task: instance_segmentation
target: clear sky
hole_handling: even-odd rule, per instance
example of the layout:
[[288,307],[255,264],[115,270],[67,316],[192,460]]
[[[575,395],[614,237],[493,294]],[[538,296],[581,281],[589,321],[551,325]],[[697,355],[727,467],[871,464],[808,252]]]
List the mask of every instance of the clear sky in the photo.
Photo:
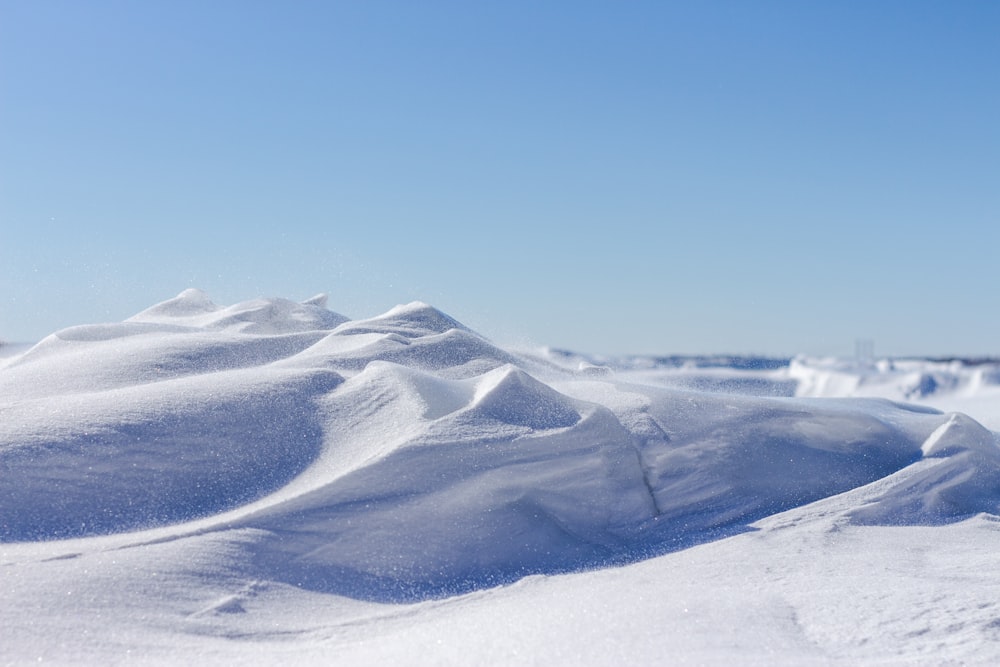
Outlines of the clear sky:
[[0,340],[35,340],[63,326],[121,319],[192,286],[202,288],[222,305],[263,295],[302,299],[328,291],[330,308],[353,318],[375,315],[402,301],[425,300],[501,343],[547,345],[598,353],[853,353],[855,338],[873,338],[877,354],[1000,354],[1000,3],[903,0],[815,2],[367,1],[110,1],[0,0]]

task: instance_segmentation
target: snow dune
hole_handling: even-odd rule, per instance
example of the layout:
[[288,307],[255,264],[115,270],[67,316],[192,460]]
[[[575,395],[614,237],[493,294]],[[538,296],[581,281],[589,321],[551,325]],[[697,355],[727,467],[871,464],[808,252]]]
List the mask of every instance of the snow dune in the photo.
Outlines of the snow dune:
[[[198,290],[188,290],[121,323],[79,326],[56,332],[25,352],[0,360],[0,550],[8,577],[15,571],[41,589],[77,577],[84,562],[105,587],[116,580],[102,564],[111,554],[131,568],[119,597],[91,588],[90,612],[136,604],[156,622],[122,622],[121,634],[148,651],[163,638],[215,632],[222,614],[226,632],[267,639],[257,618],[273,618],[281,599],[257,616],[245,613],[262,591],[288,591],[299,602],[359,610],[445,599],[540,575],[566,574],[671,557],[728,537],[761,531],[761,521],[826,503],[841,526],[945,526],[1000,510],[1000,451],[995,434],[967,415],[878,398],[820,398],[819,363],[743,369],[723,366],[699,375],[719,382],[685,380],[636,359],[628,365],[553,353],[526,353],[502,349],[430,305],[412,302],[370,319],[352,320],[328,310],[322,294],[303,303],[265,298],[222,308]],[[42,653],[24,625],[14,627],[14,656]],[[122,648],[80,639],[78,648],[101,662]],[[155,571],[164,575],[162,595],[127,588]],[[30,585],[10,586],[10,606],[32,594]],[[56,632],[68,631],[75,621],[56,613]],[[977,387],[994,381],[982,368]]]

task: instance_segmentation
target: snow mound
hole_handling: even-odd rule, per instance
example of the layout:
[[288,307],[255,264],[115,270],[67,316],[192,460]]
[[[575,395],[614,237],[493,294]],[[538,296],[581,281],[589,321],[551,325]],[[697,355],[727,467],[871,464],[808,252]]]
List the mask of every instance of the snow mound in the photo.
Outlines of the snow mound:
[[865,524],[932,524],[949,522],[976,513],[1000,514],[1000,446],[995,435],[967,416],[953,412],[931,434],[921,447],[930,465],[902,478],[900,482],[872,503],[852,512],[854,522]]
[[199,289],[190,288],[183,291],[175,297],[154,305],[131,318],[140,321],[151,321],[155,320],[198,317],[217,312],[221,308],[211,301],[207,294]]
[[437,309],[423,302],[416,301],[405,305],[400,305],[379,316],[370,319],[346,322],[338,329],[338,333],[373,333],[396,334],[405,338],[416,338],[436,334],[442,334],[452,329],[469,330],[461,323]]
[[182,325],[201,328],[226,329],[248,334],[264,334],[268,335],[323,330],[330,330],[347,321],[346,317],[326,309],[326,294],[317,295],[301,303],[279,298],[257,299],[226,307],[217,306],[200,290],[188,289],[172,299],[153,306],[130,318],[129,322]]
[[835,396],[875,396],[905,400],[915,400],[977,389],[992,384],[1000,372],[1000,365],[991,360],[972,359],[966,360],[886,359],[865,363],[854,360],[800,356],[792,360],[788,368],[788,376],[799,384],[795,395],[820,397]]
[[[487,587],[537,573],[554,573],[632,561],[746,530],[763,517],[873,485],[872,501],[849,515],[857,523],[939,523],[999,509],[1000,461],[994,435],[969,417],[877,399],[819,399],[692,391],[662,379],[663,365],[640,369],[509,352],[426,304],[415,302],[370,319],[348,321],[326,309],[322,296],[302,303],[266,298],[225,307],[190,289],[119,324],[76,327],[59,332],[0,368],[0,541],[34,541],[160,528],[177,540],[190,533],[233,540],[230,576],[376,600],[424,599]],[[768,382],[782,382],[781,369],[755,363],[749,370]],[[710,359],[694,370],[702,374],[720,372]]]
[[537,429],[569,427],[579,421],[580,416],[566,397],[538,381],[523,371],[511,366],[507,366],[483,375],[477,385],[473,405],[476,413],[484,417]]

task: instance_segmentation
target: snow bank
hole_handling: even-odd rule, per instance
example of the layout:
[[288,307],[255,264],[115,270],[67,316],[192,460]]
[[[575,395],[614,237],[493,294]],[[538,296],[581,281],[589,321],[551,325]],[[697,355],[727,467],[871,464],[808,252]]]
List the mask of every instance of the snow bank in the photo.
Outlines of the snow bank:
[[[699,391],[655,382],[651,370],[505,351],[426,303],[411,303],[370,319],[349,320],[326,309],[323,296],[301,303],[265,298],[221,308],[200,292],[190,289],[119,324],[82,326],[58,332],[0,366],[0,540],[20,543],[171,527],[171,540],[194,534],[239,535],[229,567],[243,577],[358,598],[393,601],[438,597],[492,586],[536,573],[551,574],[637,560],[751,529],[753,521],[910,471],[850,517],[858,523],[935,524],[995,510],[1000,500],[1000,459],[993,434],[967,417],[875,399],[823,400]],[[748,367],[763,382],[783,382],[780,366]]]
[[226,308],[191,290],[120,323],[73,327],[0,359],[0,619],[5,661],[104,664],[126,662],[224,664],[329,663],[331,654],[348,663],[483,664],[649,664],[673,655],[679,663],[730,664],[995,663],[1000,653],[1000,585],[990,561],[999,546],[1000,461],[995,434],[970,417],[897,400],[944,401],[996,416],[996,372],[987,364],[795,362],[726,357],[605,359],[550,351],[521,353],[503,349],[425,303],[408,304],[371,319],[349,320],[327,310],[322,294],[302,303],[262,298]]

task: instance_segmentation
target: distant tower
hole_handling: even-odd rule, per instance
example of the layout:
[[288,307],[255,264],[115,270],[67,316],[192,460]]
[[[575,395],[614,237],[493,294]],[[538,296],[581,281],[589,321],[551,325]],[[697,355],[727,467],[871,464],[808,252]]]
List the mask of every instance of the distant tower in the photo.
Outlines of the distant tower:
[[866,365],[871,364],[874,360],[874,341],[871,339],[856,339],[855,344],[855,348],[856,360],[859,365]]

